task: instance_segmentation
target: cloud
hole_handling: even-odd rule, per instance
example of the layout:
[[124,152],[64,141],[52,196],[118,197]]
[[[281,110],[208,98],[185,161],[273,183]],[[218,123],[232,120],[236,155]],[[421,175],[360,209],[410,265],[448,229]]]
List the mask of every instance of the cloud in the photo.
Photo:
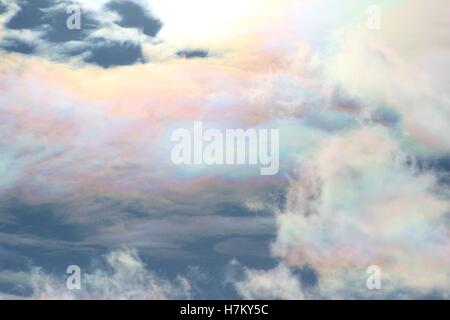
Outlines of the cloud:
[[[4,199],[11,196],[20,188],[20,200],[37,205],[45,202],[56,203],[64,207],[64,219],[82,222],[95,220],[107,222],[121,216],[134,204],[145,216],[164,211],[200,212],[209,214],[225,202],[239,203],[242,197],[251,197],[263,190],[279,190],[285,178],[281,176],[269,181],[254,176],[253,168],[175,168],[170,161],[170,130],[177,126],[190,126],[193,120],[204,118],[221,127],[263,126],[270,118],[271,111],[264,108],[274,102],[274,110],[279,104],[278,99],[289,105],[295,91],[303,85],[297,78],[290,89],[278,90],[278,80],[271,80],[269,76],[259,77],[238,69],[200,62],[180,62],[167,63],[154,68],[135,66],[131,68],[104,70],[89,67],[78,69],[51,63],[39,58],[28,59],[12,55],[5,55],[0,78],[2,89],[0,114],[7,120],[0,125],[6,141],[0,147],[2,151],[0,170],[5,175],[0,184]],[[268,86],[267,96],[252,100],[248,92],[261,91]],[[190,81],[178,81],[185,75],[189,75]],[[292,125],[290,130],[295,134],[298,129]],[[290,148],[303,141],[291,142]],[[233,179],[238,179],[242,182],[236,186]],[[246,89],[240,83],[246,83],[251,87]],[[228,110],[225,117],[222,111]],[[288,78],[283,83],[292,81]],[[29,94],[23,95],[25,89]]]
[[145,12],[143,7],[131,1],[112,1],[106,6],[109,8],[118,13],[121,17],[119,24],[120,26],[130,28],[130,27],[135,28],[142,29],[143,33],[151,37],[155,37],[158,33],[162,27],[162,23],[158,20],[152,17]]
[[241,267],[235,259],[230,263],[229,280],[234,286],[239,295],[244,299],[249,300],[272,300],[276,299],[293,300],[303,300],[304,297],[299,279],[292,273],[291,269],[282,263],[273,269],[265,270],[258,270]]
[[[232,246],[258,248],[255,238],[274,234],[274,219],[267,211],[275,212],[278,234],[272,248],[272,258],[283,260],[276,268],[264,270],[243,267],[245,278],[236,280],[236,289],[245,297],[311,298],[360,297],[414,297],[433,292],[448,296],[448,273],[444,267],[449,264],[448,169],[435,163],[449,154],[448,37],[447,1],[379,1],[382,14],[382,28],[376,31],[365,28],[366,7],[374,1],[289,1],[210,1],[140,0],[111,6],[109,1],[77,0],[89,25],[74,35],[60,34],[54,25],[63,23],[65,1],[54,7],[55,1],[6,1],[5,13],[0,16],[2,44],[0,67],[0,129],[3,139],[0,145],[0,201],[21,201],[31,207],[50,205],[36,215],[51,215],[61,224],[75,225],[90,235],[71,242],[55,232],[49,237],[1,229],[2,241],[50,249],[89,246],[108,246],[118,242],[138,247],[154,257],[166,248],[177,251],[206,236],[219,242],[208,247],[226,254],[242,254]],[[169,132],[176,127],[188,127],[195,120],[204,120],[219,128],[280,127],[283,175],[267,180],[254,176],[250,168],[193,167],[177,169],[169,162]],[[382,293],[368,292],[365,286],[367,265],[379,264],[383,271]],[[295,272],[307,267],[317,274],[317,284],[309,286]],[[0,211],[0,221],[9,223],[18,217],[9,210]],[[298,169],[286,191],[287,175]],[[251,215],[238,204],[242,203],[255,212]],[[278,283],[285,283],[289,290],[284,294]],[[100,289],[93,289],[100,296],[105,296]],[[131,21],[138,15],[140,23]]]
[[[129,220],[125,223],[119,223],[112,226],[104,227],[98,229],[95,235],[89,236],[84,240],[84,245],[97,246],[104,246],[109,247],[118,242],[122,244],[137,248],[149,255],[165,255],[183,250],[191,256],[195,256],[195,254],[186,249],[190,244],[207,239],[223,239],[224,237],[239,236],[254,236],[266,237],[274,235],[274,221],[273,217],[264,217],[246,216],[244,212],[234,212],[235,217],[229,216],[212,215],[184,216],[180,214],[170,217],[158,218],[154,218],[147,221],[138,220],[134,222]],[[245,252],[252,252],[252,247],[246,250],[244,246],[240,248]]]
[[[83,1],[71,1],[67,0],[57,1],[47,0],[45,1],[22,1],[16,4],[9,4],[8,16],[3,29],[4,34],[2,48],[9,52],[16,52],[41,56],[53,61],[70,62],[77,65],[89,63],[96,64],[105,68],[124,65],[129,65],[143,61],[142,50],[142,44],[151,44],[156,35],[161,27],[160,21],[151,17],[141,6],[133,2],[105,2],[93,6]],[[81,22],[80,29],[68,29],[65,24],[70,15],[66,9],[74,5],[80,5]],[[20,47],[10,45],[14,41],[24,42]],[[25,45],[34,49],[23,50]],[[25,39],[24,35],[28,35]]]
[[272,247],[272,253],[291,267],[311,266],[319,275],[319,284],[310,297],[342,298],[378,296],[365,288],[366,268],[371,265],[378,265],[383,271],[383,290],[378,294],[387,297],[403,296],[406,290],[413,297],[435,292],[445,295],[450,284],[450,274],[447,267],[450,262],[450,241],[447,216],[450,208],[449,200],[438,193],[437,178],[432,171],[420,171],[410,162],[411,158],[404,154],[395,139],[386,129],[376,126],[356,130],[329,139],[314,153],[302,160],[298,170],[298,179],[293,181],[288,191],[286,208],[277,215],[278,227],[277,238]]
[[[448,185],[442,180],[447,174],[432,164],[449,153],[448,136],[450,126],[447,65],[448,47],[443,40],[449,37],[441,26],[449,23],[438,13],[436,21],[426,18],[436,10],[435,3],[411,1],[407,4],[386,5],[379,2],[383,19],[381,31],[368,30],[365,26],[364,14],[352,16],[345,22],[337,18],[322,26],[321,34],[326,34],[328,50],[316,50],[320,44],[313,42],[313,61],[317,59],[323,80],[334,84],[330,108],[323,113],[330,117],[335,112],[349,115],[356,123],[347,123],[339,131],[329,127],[323,114],[318,120],[308,116],[306,121],[332,133],[323,137],[298,154],[298,172],[286,195],[286,207],[275,208],[278,225],[277,238],[272,247],[273,256],[281,259],[292,281],[300,281],[293,275],[298,268],[309,266],[318,274],[318,284],[308,289],[300,282],[302,294],[308,299],[327,298],[386,298],[449,297],[450,275],[447,267],[450,263],[449,210]],[[382,291],[368,291],[366,267],[376,264],[382,268]],[[264,270],[247,269],[255,279],[263,279],[279,272],[278,268]],[[236,283],[236,290],[246,298],[254,287],[250,278],[246,281]],[[448,11],[449,7],[443,1],[439,4]],[[355,2],[348,1],[342,4],[342,8]],[[303,121],[308,112],[302,111]],[[430,21],[421,29],[423,21]],[[257,207],[268,206],[257,202]],[[319,105],[326,105],[326,101],[320,101]],[[332,124],[338,123],[334,118]]]
[[[447,19],[443,18],[450,9],[445,1],[430,2],[420,1],[411,1],[402,5],[394,6],[379,6],[382,14],[382,26],[380,30],[374,31],[360,25],[337,29],[330,44],[334,50],[323,60],[326,77],[344,88],[346,92],[364,102],[368,109],[378,106],[386,106],[401,114],[401,133],[415,151],[427,154],[432,153],[440,155],[450,152],[450,143],[446,138],[450,124],[450,102],[449,87],[450,79],[447,71],[450,64],[447,43],[442,39],[450,37],[448,32],[450,25]],[[442,8],[439,13],[435,12],[437,7]],[[433,13],[434,19],[428,18]]]
[[178,52],[177,51],[177,55],[183,58],[191,59],[192,58],[204,58],[208,56],[208,51],[204,50],[197,49],[195,50],[182,50]]
[[8,282],[13,283],[16,289],[32,291],[29,296],[16,296],[6,293],[0,293],[0,299],[21,298],[48,300],[71,299],[118,300],[135,300],[133,299],[146,300],[187,299],[191,297],[191,285],[186,278],[179,276],[172,281],[160,277],[153,272],[148,270],[138,255],[136,250],[126,248],[113,251],[105,256],[103,264],[90,272],[81,274],[81,290],[67,290],[65,280],[61,277],[45,273],[39,268],[35,267],[29,272],[12,272],[4,271],[0,272],[0,282]]
[[100,40],[98,44],[94,47],[89,50],[91,51],[85,61],[89,63],[94,63],[101,66],[106,68],[114,66],[127,65],[134,64],[138,62],[142,62],[143,58],[142,51],[140,47],[132,43],[126,43],[122,44],[116,43],[110,43]]

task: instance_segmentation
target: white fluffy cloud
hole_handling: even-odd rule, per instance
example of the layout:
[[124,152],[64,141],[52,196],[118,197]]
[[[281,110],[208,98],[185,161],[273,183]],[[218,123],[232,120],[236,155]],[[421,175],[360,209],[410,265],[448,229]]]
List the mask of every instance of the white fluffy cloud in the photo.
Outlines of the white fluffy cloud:
[[239,277],[231,271],[229,281],[233,283],[236,290],[241,297],[248,300],[271,299],[300,300],[304,298],[300,282],[293,274],[291,270],[287,266],[282,263],[275,268],[267,271],[263,270],[256,270],[243,267],[240,266],[237,261],[233,260],[229,265],[239,273]]
[[275,254],[281,256],[293,265],[309,264],[326,276],[350,271],[363,272],[370,265],[378,265],[383,268],[393,290],[406,287],[419,290],[447,289],[450,284],[450,275],[447,268],[450,263],[450,240],[445,218],[449,208],[449,202],[436,194],[436,178],[433,174],[418,172],[401,151],[395,140],[385,129],[375,127],[362,129],[331,139],[312,156],[312,160],[305,160],[299,171],[299,180],[290,187],[287,210],[279,216],[279,234],[273,249]]
[[[88,273],[81,273],[81,290],[67,290],[64,278],[44,273],[38,268],[33,268],[31,272],[0,272],[0,281],[8,281],[25,288],[31,289],[33,295],[27,298],[52,300],[59,299],[94,299],[98,300],[121,299],[146,299],[150,300],[183,299],[191,298],[191,287],[189,282],[186,278],[179,276],[172,281],[160,277],[148,269],[140,258],[135,250],[129,249],[119,249],[111,252],[104,257],[105,264]],[[9,299],[14,297],[11,295],[0,293],[0,299]]]
[[[438,187],[435,175],[430,172],[422,172],[415,168],[410,158],[402,152],[397,142],[387,129],[380,127],[364,127],[329,139],[312,154],[302,159],[298,172],[298,179],[294,180],[287,194],[287,208],[278,214],[278,233],[271,252],[282,259],[283,263],[292,268],[311,267],[318,272],[319,280],[317,287],[303,292],[307,298],[396,297],[411,297],[435,293],[447,296],[450,285],[450,241],[447,218],[450,207],[448,200],[436,192]],[[246,270],[246,281],[236,282],[236,289],[244,297],[254,297],[258,293],[263,297],[276,297],[287,298],[280,294],[275,294],[280,283],[285,283],[299,288],[298,280],[283,265],[268,271]],[[374,293],[366,288],[366,270],[370,265],[378,265],[382,270],[382,291]]]
[[450,13],[448,2],[440,1],[413,1],[397,6],[380,6],[382,23],[380,30],[371,30],[362,25],[338,29],[332,42],[334,49],[324,61],[324,67],[327,78],[340,85],[351,95],[358,98],[366,104],[366,108],[377,106],[385,106],[391,108],[400,114],[402,119],[401,131],[405,139],[413,143],[417,152],[444,154],[450,151],[450,141],[447,137],[450,126],[450,77],[448,71],[450,64],[449,50],[445,40],[450,37],[449,29],[450,24],[447,18]]
[[[332,40],[327,44],[333,49],[325,54],[319,53],[324,78],[341,87],[357,106],[361,122],[358,127],[326,137],[299,157],[298,177],[293,180],[286,196],[287,207],[277,213],[278,229],[277,238],[272,247],[272,253],[290,268],[309,266],[318,272],[318,286],[301,290],[305,298],[408,298],[434,294],[448,298],[450,285],[450,253],[448,185],[440,183],[438,173],[425,169],[416,163],[418,157],[429,158],[445,155],[449,152],[450,105],[448,68],[450,55],[444,39],[448,39],[448,19],[445,19],[450,8],[445,1],[411,1],[392,6],[380,1],[382,23],[380,30],[368,30],[363,21],[353,20],[329,30]],[[236,289],[244,296],[250,294],[263,273],[268,277],[280,271],[279,267],[267,271],[247,270],[247,280],[236,283]],[[378,265],[382,270],[382,290],[374,292],[366,289],[367,269],[371,265]],[[390,124],[374,125],[370,115],[379,107],[391,109],[400,121]],[[351,2],[341,2],[343,7]]]

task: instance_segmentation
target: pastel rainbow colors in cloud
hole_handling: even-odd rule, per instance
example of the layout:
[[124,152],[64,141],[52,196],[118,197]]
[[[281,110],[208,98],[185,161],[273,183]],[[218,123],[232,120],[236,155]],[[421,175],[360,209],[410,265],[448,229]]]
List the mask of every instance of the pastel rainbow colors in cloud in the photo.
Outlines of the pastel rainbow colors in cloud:
[[[183,259],[193,256],[201,262],[207,249],[219,255],[225,246],[222,242],[197,251],[186,245],[198,242],[215,244],[217,238],[255,243],[267,236],[268,257],[276,266],[248,266],[240,260],[238,248],[227,249],[230,271],[213,277],[227,278],[239,298],[287,299],[346,298],[414,298],[435,295],[448,300],[450,284],[449,190],[450,128],[450,21],[450,4],[444,0],[357,1],[353,0],[239,0],[139,0],[133,1],[163,25],[154,38],[135,28],[121,27],[118,12],[105,9],[109,1],[73,0],[99,24],[82,39],[58,44],[45,38],[46,29],[10,29],[7,24],[20,9],[17,1],[1,1],[7,11],[0,16],[0,38],[24,41],[35,49],[28,55],[1,46],[0,63],[0,202],[18,201],[34,206],[53,204],[59,209],[49,213],[55,220],[78,229],[76,240],[59,239],[56,231],[47,236],[0,230],[1,242],[15,244],[10,249],[20,255],[24,245],[50,251],[72,246],[95,257],[103,255],[117,280],[113,296],[163,298],[194,297],[195,280],[183,275],[172,283],[148,271],[138,254],[157,258],[160,252]],[[261,177],[253,167],[176,167],[170,162],[171,130],[190,125],[196,120],[222,128],[278,128],[280,132],[280,174],[273,178]],[[96,50],[95,41],[140,47],[143,55],[135,63],[105,67],[85,59]],[[90,280],[97,285],[77,296],[61,292],[54,274],[10,270],[24,283],[45,279],[57,298],[112,298],[102,290],[109,282],[93,271]],[[366,289],[366,268],[374,263],[383,269],[383,290],[373,292]],[[155,287],[135,283],[137,296],[127,296],[127,269],[134,270]],[[375,4],[381,9],[381,30],[368,30],[366,8]],[[318,279],[312,285],[295,275],[297,270],[312,268]],[[43,286],[33,286],[31,298],[52,298]],[[203,50],[208,56],[189,58],[176,54],[184,50]],[[7,227],[16,217],[2,208],[0,220]],[[162,289],[148,295],[149,287]],[[128,213],[129,206],[139,213]]]

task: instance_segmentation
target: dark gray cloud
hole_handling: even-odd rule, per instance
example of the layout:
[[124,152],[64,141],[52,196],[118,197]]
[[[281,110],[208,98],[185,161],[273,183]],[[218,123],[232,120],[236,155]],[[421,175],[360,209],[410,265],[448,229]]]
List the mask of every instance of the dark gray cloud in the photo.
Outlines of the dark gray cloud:
[[260,237],[254,236],[256,237],[231,237],[219,242],[214,246],[214,250],[222,254],[227,255],[231,257],[240,257],[242,256],[250,257],[271,258],[270,249],[270,243],[272,240],[271,238],[266,236]]
[[5,39],[4,39],[3,43],[0,45],[0,49],[1,48],[7,51],[20,53],[25,54],[31,54],[35,52],[35,46],[29,43],[19,39],[9,38]]
[[435,175],[438,179],[439,184],[441,193],[446,193],[450,195],[450,154],[445,155],[436,157],[418,157],[407,160],[407,165],[414,167],[421,171],[425,172],[429,172]]
[[142,7],[135,3],[130,1],[113,1],[106,6],[111,10],[114,11],[120,15],[121,19],[118,23],[121,27],[132,28],[136,28],[142,30],[143,33],[149,36],[154,37],[156,36],[162,27],[162,23],[157,19],[147,14]]
[[[144,61],[141,43],[135,39],[124,40],[106,39],[107,33],[100,39],[92,34],[104,27],[117,27],[137,29],[149,37],[155,37],[158,33],[162,26],[162,22],[153,17],[145,10],[136,3],[129,1],[113,1],[106,4],[104,9],[116,13],[120,16],[120,21],[99,22],[92,12],[81,11],[81,29],[68,29],[66,25],[69,15],[66,11],[66,6],[54,0],[25,0],[18,2],[20,9],[6,24],[6,36],[1,41],[1,48],[7,51],[25,54],[44,54],[42,50],[36,50],[39,45],[51,46],[59,44],[54,53],[52,53],[50,59],[66,60],[81,55],[84,62],[98,65],[105,68],[116,66],[129,65]],[[19,39],[17,34],[11,34],[7,32],[18,30],[27,30],[34,31],[35,40],[29,40]],[[64,46],[75,41],[76,45]],[[0,7],[0,10],[5,10],[5,7]]]
[[144,61],[141,47],[137,45],[130,42],[123,43],[115,42],[111,42],[104,40],[106,41],[101,41],[90,49],[91,53],[89,57],[84,60],[87,62],[96,64],[105,68],[108,68],[114,66],[129,65]]
[[69,30],[66,26],[68,15],[65,11],[61,10],[55,10],[44,19],[45,23],[44,28],[46,32],[44,34],[44,39],[48,41],[58,43],[72,41],[82,41],[86,40],[87,36],[99,26],[99,22],[89,13],[83,13],[81,16],[81,21],[82,29],[73,29]]
[[209,54],[207,50],[196,49],[194,50],[182,50],[177,52],[177,55],[180,57],[191,59],[192,58],[204,58],[208,57],[208,53]]
[[292,269],[293,273],[299,277],[303,287],[316,287],[319,281],[319,275],[315,269],[307,265],[299,269]]
[[16,30],[29,29],[39,28],[46,23],[47,16],[43,10],[51,7],[55,2],[51,0],[23,0],[18,2],[20,9],[12,18],[6,25],[7,28]]
[[47,41],[59,43],[59,42],[78,41],[85,40],[91,30],[94,30],[99,25],[95,18],[88,12],[83,12],[81,18],[82,28],[69,30],[66,25],[68,16],[64,6],[56,7],[56,1],[48,0],[38,0],[36,1],[19,1],[20,9],[11,19],[6,25],[6,29],[19,30],[32,30],[42,32],[42,38]]
[[7,215],[12,218],[7,222],[0,225],[0,232],[14,234],[31,234],[35,236],[47,239],[51,239],[67,241],[76,241],[81,239],[80,230],[76,225],[67,224],[59,219],[56,212],[59,210],[65,210],[62,206],[47,204],[38,204],[30,205],[16,199],[12,199],[3,204],[1,208],[3,215]]
[[[118,19],[105,22],[98,20],[92,12],[81,10],[81,29],[68,29],[66,25],[69,15],[66,11],[67,7],[56,0],[23,0],[18,3],[20,9],[7,23],[5,27],[8,39],[1,39],[1,48],[7,51],[31,55],[36,54],[46,55],[50,59],[55,59],[64,61],[79,56],[84,63],[95,64],[104,68],[127,65],[144,62],[144,57],[142,51],[142,41],[148,41],[155,38],[164,25],[160,20],[152,16],[150,12],[135,2],[114,0],[105,4],[104,10],[118,15]],[[98,36],[103,38],[99,38],[93,34],[103,28],[114,28],[135,29],[147,36],[147,40],[134,38],[114,39],[109,37],[107,29]],[[189,59],[210,57],[208,50],[200,49],[184,49],[176,52],[176,56]],[[18,34],[8,34],[8,30],[12,31],[25,30],[34,31],[34,40],[18,38]],[[45,48],[58,45],[57,49],[51,55],[43,53],[49,51]],[[37,50],[43,45],[46,50]],[[69,47],[68,42],[73,42]]]
[[[85,243],[98,246],[112,246],[118,243],[141,250],[157,248],[181,249],[202,239],[206,239],[203,246],[208,243],[212,246],[212,239],[224,239],[235,236],[255,237],[261,237],[272,238],[275,234],[275,221],[274,217],[256,217],[251,215],[245,216],[242,210],[242,216],[238,217],[214,215],[204,216],[187,216],[175,215],[162,218],[141,219],[133,221],[129,221],[125,224],[118,224],[105,227],[99,229],[93,234],[86,238]],[[212,249],[208,247],[208,252]]]
[[4,13],[5,13],[7,8],[4,4],[0,3],[0,15]]

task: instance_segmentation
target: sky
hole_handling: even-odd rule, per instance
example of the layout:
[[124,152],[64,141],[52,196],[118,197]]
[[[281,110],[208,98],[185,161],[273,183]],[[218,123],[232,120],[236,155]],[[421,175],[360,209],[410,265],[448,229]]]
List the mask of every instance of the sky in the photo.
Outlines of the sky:
[[[444,0],[101,0],[0,0],[0,299],[450,299],[450,2]],[[171,160],[171,133],[178,128],[191,128],[196,120],[217,129],[279,129],[280,167],[277,175],[263,176],[255,165],[175,165]],[[68,265],[80,266],[82,288],[73,291],[66,286]],[[378,266],[382,273],[379,291],[367,288],[368,266]],[[81,29],[68,29],[66,20],[74,13],[67,8],[79,8]]]

